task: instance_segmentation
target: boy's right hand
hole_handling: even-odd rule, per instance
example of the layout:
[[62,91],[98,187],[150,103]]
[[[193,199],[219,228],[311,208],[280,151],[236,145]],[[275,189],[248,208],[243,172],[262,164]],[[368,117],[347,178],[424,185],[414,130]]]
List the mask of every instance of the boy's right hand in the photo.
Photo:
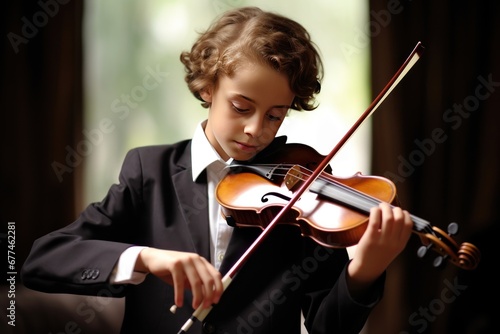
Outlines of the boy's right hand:
[[164,250],[153,248],[145,248],[140,252],[135,265],[135,270],[153,274],[174,287],[174,302],[177,307],[182,307],[184,296],[184,289],[188,289],[192,290],[193,297],[192,308],[197,309],[201,304],[205,309],[218,302],[223,292],[222,278],[220,273],[211,263],[201,256],[195,253]]

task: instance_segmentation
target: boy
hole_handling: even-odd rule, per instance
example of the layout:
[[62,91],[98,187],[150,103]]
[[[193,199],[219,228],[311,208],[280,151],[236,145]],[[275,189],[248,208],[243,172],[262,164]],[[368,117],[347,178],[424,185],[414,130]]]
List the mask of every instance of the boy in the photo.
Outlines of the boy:
[[[326,248],[301,235],[295,226],[277,225],[241,269],[226,290],[220,280],[260,234],[261,229],[232,227],[221,217],[220,207],[215,198],[215,188],[233,160],[258,163],[286,147],[285,138],[274,138],[289,110],[312,110],[316,108],[314,97],[319,92],[322,75],[321,59],[306,30],[299,24],[285,17],[247,6],[225,13],[197,40],[190,51],[181,54],[189,89],[208,111],[208,118],[200,123],[192,139],[169,145],[144,147],[131,150],[125,158],[117,185],[113,185],[104,199],[87,207],[75,222],[36,241],[22,271],[23,282],[29,288],[52,293],[97,294],[104,289],[119,297],[126,296],[125,313],[121,333],[176,333],[199,305],[213,308],[202,322],[196,322],[189,331],[195,333],[299,333],[301,311],[305,318],[305,326],[310,333],[359,333],[370,312],[382,297],[386,268],[404,248],[411,234],[412,223],[408,212],[382,204],[371,211],[366,231],[358,243],[355,256],[349,261],[346,250]],[[172,302],[179,308],[175,315],[168,311]]]

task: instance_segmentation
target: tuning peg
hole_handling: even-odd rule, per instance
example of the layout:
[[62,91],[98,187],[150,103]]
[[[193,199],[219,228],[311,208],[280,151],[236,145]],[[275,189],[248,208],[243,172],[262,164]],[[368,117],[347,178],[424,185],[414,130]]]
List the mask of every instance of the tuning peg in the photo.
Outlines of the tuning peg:
[[427,246],[423,245],[419,247],[417,251],[417,256],[420,258],[424,258],[427,253],[427,252],[432,246],[432,244],[428,244]]
[[443,264],[448,256],[449,255],[444,255],[446,256],[438,256],[434,259],[433,264],[434,267],[437,268],[442,267],[443,265]]
[[453,222],[449,224],[447,228],[448,235],[453,236],[451,235],[456,235],[458,233],[459,227],[457,223]]
[[[422,245],[422,246],[418,248],[417,252],[417,256],[420,258],[422,258],[426,256],[428,250],[432,247],[432,244],[430,244],[426,246]],[[440,255],[435,258],[433,262],[433,266],[437,268],[443,266],[443,264],[448,256],[449,255],[442,256]]]

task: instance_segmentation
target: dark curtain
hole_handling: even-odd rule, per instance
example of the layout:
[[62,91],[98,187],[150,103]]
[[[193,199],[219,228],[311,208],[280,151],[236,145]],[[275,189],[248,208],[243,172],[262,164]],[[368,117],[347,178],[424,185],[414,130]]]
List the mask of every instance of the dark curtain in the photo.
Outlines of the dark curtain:
[[[385,176],[396,184],[400,204],[412,213],[446,232],[450,222],[459,224],[459,233],[451,237],[460,247],[449,254],[457,254],[463,242],[468,242],[478,247],[482,256],[478,267],[473,270],[465,270],[445,259],[445,266],[435,268],[432,263],[438,254],[438,248],[429,250],[423,259],[416,255],[422,239],[415,233],[405,251],[390,268],[386,296],[371,317],[366,331],[371,333],[494,333],[494,317],[500,309],[496,302],[498,295],[493,272],[495,235],[500,223],[496,210],[499,204],[500,134],[498,127],[500,120],[500,52],[497,44],[500,40],[500,3],[496,1],[402,1],[370,0],[369,32],[371,39],[373,97],[379,93],[420,40],[426,50],[422,57],[373,116],[372,167],[373,174]],[[443,245],[454,245],[448,239]]]
[[0,282],[0,306],[3,311],[0,326],[0,333],[116,333],[119,329],[123,310],[122,299],[108,300],[96,297],[41,293],[24,288],[19,278],[19,272],[35,239],[73,221],[81,210],[81,179],[86,146],[82,138],[83,107],[82,66],[82,47],[83,1],[73,0],[9,0],[4,2],[0,15],[2,33],[0,94],[1,125],[0,138],[1,151],[0,176],[0,242],[2,253],[2,275],[7,275]]
[[68,148],[76,149],[81,134],[82,118],[82,1],[14,1],[8,0],[1,11],[2,36],[1,65],[1,102],[2,124],[0,134],[1,155],[0,176],[1,180],[0,195],[1,204],[0,215],[1,232],[6,234],[8,222],[15,222],[16,258],[15,271],[19,271],[35,238],[65,225],[75,219],[77,200],[79,196],[81,168],[75,159],[67,161]]
[[81,167],[77,160],[67,160],[67,147],[77,150],[82,124],[82,1],[54,0],[45,1],[9,0],[4,2],[0,14],[2,37],[0,56],[0,98],[1,122],[0,141],[1,149],[0,178],[0,243],[2,254],[2,279],[0,285],[2,316],[0,323],[0,333],[56,333],[77,330],[73,324],[74,314],[81,301],[67,296],[36,293],[23,287],[19,277],[19,273],[34,240],[40,236],[65,225],[75,219],[81,188]]

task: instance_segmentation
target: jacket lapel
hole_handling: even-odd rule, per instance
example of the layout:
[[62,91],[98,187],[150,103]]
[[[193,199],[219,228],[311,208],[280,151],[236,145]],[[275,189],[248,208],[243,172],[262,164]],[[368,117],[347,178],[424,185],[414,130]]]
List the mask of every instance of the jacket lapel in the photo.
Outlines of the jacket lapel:
[[222,275],[225,275],[233,266],[243,255],[257,238],[263,230],[259,228],[246,227],[244,228],[235,227],[232,234],[230,241],[223,260],[221,264],[220,271]]
[[[210,261],[209,230],[209,221],[207,191],[207,183],[206,170],[201,174],[196,182],[192,181],[191,158],[191,145],[188,145],[181,156],[178,161],[179,172],[172,177],[180,208],[182,212],[191,235],[194,249],[201,255]],[[248,248],[262,231],[260,228],[250,229],[252,231],[241,231],[237,228],[235,228],[223,261],[220,270],[222,274],[228,271],[232,266]],[[266,159],[284,146],[286,142],[286,136],[278,137],[262,152],[253,159],[253,163]]]
[[[188,229],[191,235],[191,238],[195,251],[210,261],[209,235],[210,235],[209,229],[207,191],[206,172],[198,178],[197,182],[193,182],[191,167],[184,168],[172,177],[180,209],[183,215]],[[189,144],[179,161],[179,164],[185,166],[191,166],[191,148]]]

